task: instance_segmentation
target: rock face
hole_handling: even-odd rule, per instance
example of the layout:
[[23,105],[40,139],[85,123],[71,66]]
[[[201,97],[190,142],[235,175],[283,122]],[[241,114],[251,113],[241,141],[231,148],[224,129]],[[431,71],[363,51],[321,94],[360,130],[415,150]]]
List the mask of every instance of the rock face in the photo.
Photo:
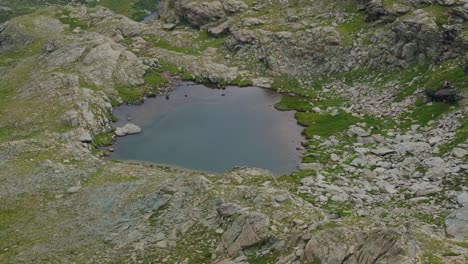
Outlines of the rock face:
[[245,11],[248,7],[243,1],[239,0],[231,0],[209,1],[200,1],[186,0],[184,1],[180,1],[179,9],[179,13],[186,18],[189,23],[194,26],[199,27],[203,26],[209,23],[215,22],[228,16],[228,15],[243,11]]
[[465,204],[462,208],[456,211],[446,218],[448,219],[445,220],[446,232],[447,236],[462,240],[468,239],[468,205]]
[[351,232],[345,229],[337,228],[319,232],[307,243],[304,252],[307,260],[314,262],[335,264],[344,263],[354,263],[358,264],[371,263],[418,263],[416,255],[418,250],[413,240],[405,235],[401,236],[395,231],[388,231],[376,230],[369,233],[357,232]]
[[241,251],[266,242],[271,238],[269,231],[270,219],[265,215],[258,212],[251,212],[240,215],[240,217],[236,219],[223,235],[221,244],[230,256],[237,256]]
[[142,63],[135,55],[124,48],[118,45],[108,42],[97,46],[88,52],[82,61],[82,65],[78,67],[79,70],[87,82],[93,85],[100,86],[105,86],[115,81],[123,85],[132,87],[133,86],[141,85],[144,83],[142,77],[145,73],[145,69]]

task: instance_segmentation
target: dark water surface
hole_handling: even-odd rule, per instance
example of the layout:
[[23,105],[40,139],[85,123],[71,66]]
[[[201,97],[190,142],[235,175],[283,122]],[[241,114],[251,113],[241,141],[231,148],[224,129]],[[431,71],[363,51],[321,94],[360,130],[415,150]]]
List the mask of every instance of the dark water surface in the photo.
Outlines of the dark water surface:
[[148,99],[141,106],[123,106],[115,109],[114,114],[120,119],[116,126],[122,126],[129,121],[144,129],[141,134],[120,138],[116,141],[111,158],[123,160],[135,160],[144,161],[196,170],[219,173],[229,170],[236,166],[256,167],[270,170],[277,175],[290,173],[296,169],[300,162],[301,152],[295,149],[300,146],[302,128],[296,124],[293,112],[281,112],[274,109],[274,104],[281,100],[281,95],[264,89],[253,87],[244,88],[228,87],[224,91],[190,83],[181,83],[170,95],[169,101],[164,97]]

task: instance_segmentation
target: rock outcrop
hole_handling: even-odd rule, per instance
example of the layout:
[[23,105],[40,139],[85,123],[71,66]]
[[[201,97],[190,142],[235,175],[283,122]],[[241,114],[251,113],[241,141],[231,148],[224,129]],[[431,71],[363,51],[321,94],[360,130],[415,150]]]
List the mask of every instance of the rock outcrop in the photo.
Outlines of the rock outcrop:
[[416,245],[414,239],[403,233],[403,234],[395,230],[375,230],[368,233],[356,231],[351,231],[341,228],[337,228],[318,232],[307,244],[304,252],[307,259],[312,262],[327,263],[333,264],[336,263],[396,263],[418,263],[417,255],[419,250]]

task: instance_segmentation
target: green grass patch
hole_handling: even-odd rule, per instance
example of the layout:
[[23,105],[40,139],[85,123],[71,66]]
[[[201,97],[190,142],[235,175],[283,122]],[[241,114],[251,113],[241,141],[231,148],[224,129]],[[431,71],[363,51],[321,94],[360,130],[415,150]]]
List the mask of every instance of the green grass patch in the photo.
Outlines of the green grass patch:
[[293,183],[295,184],[299,184],[301,179],[306,178],[304,177],[315,176],[317,172],[313,171],[297,171],[292,173],[289,175],[281,176],[279,179],[278,177],[278,181],[285,182]]
[[138,180],[141,179],[135,176],[122,175],[114,176],[107,176],[101,175],[103,176],[95,176],[91,177],[88,181],[84,182],[84,186],[93,186],[105,184],[110,183],[122,183],[133,182]]
[[422,264],[442,264],[444,263],[441,258],[431,253],[425,253],[420,257]]
[[11,225],[16,223],[18,218],[22,217],[21,216],[20,210],[16,209],[0,209],[0,231],[2,231],[8,229]]
[[122,86],[116,86],[115,89],[118,93],[120,97],[123,101],[125,103],[131,104],[135,104],[142,103],[144,99],[145,91],[146,93],[147,88],[145,87],[130,88]]
[[150,86],[154,88],[157,88],[166,86],[169,82],[166,78],[165,78],[158,72],[154,70],[149,70],[151,71],[147,71],[144,77],[145,84]]
[[166,61],[160,60],[160,66],[161,66],[158,70],[158,71],[163,72],[167,72],[172,75],[177,75],[182,73],[184,71],[176,65],[172,63]]
[[295,116],[299,124],[306,127],[304,131],[304,135],[308,138],[312,138],[315,134],[322,137],[328,137],[336,134],[346,130],[349,126],[361,121],[361,119],[353,116],[344,112],[340,112],[337,116],[332,116],[327,114],[307,113],[297,112]]
[[455,147],[460,144],[464,143],[468,141],[468,119],[465,115],[463,118],[461,127],[457,130],[454,140],[452,142],[439,146],[440,152],[437,154],[441,156],[451,151]]
[[295,96],[284,96],[281,100],[280,102],[275,105],[275,108],[281,111],[287,111],[294,110],[302,112],[310,111],[312,107],[312,106],[309,99],[301,97]]
[[422,221],[428,224],[431,224],[436,225],[440,227],[443,227],[445,223],[445,219],[449,214],[449,212],[446,212],[437,214],[432,214],[418,213],[413,215],[413,217]]
[[109,146],[112,145],[113,141],[113,137],[111,133],[101,133],[93,138],[92,143],[93,147],[97,148],[105,146]]
[[357,39],[357,34],[362,31],[366,30],[369,28],[369,24],[365,22],[365,16],[364,12],[358,12],[352,20],[346,23],[339,24],[337,28],[337,30],[340,34],[342,40],[342,44],[347,47],[352,46],[353,44]]
[[219,86],[232,86],[245,87],[252,86],[253,84],[252,80],[244,78],[240,76],[237,76],[235,79],[231,80],[222,80],[219,84]]
[[279,256],[279,252],[273,251],[269,253],[261,256],[254,255],[250,256],[248,256],[248,263],[251,264],[276,264]]
[[443,88],[444,82],[448,81],[454,89],[460,91],[464,89],[465,91],[468,87],[468,76],[465,75],[464,70],[464,66],[460,64],[456,64],[452,62],[448,61],[440,65],[432,67],[424,76],[421,81],[421,86],[425,87],[426,91],[429,93],[434,93]]
[[61,23],[69,25],[68,31],[71,31],[78,27],[84,30],[88,29],[89,27],[89,26],[88,22],[79,20],[80,19],[67,17],[68,18],[59,18],[59,19]]
[[461,247],[466,248],[468,249],[468,241],[455,241],[449,240],[450,243],[457,246]]
[[296,78],[290,77],[286,75],[281,76],[273,78],[272,89],[277,90],[293,91],[296,90],[302,90],[303,88],[299,81]]
[[468,76],[465,76],[463,62],[450,60],[438,65],[431,65],[427,64],[399,70],[387,75],[387,80],[394,79],[399,80],[399,83],[403,88],[396,96],[395,100],[399,102],[403,101],[408,96],[414,93],[418,88],[424,88],[428,94],[432,94],[444,88],[444,84],[447,80],[451,85],[451,87],[457,91],[461,91],[468,88]]
[[407,128],[414,124],[427,125],[430,121],[440,119],[442,115],[453,111],[455,107],[449,104],[441,102],[436,102],[429,104],[424,104],[420,106],[416,106],[412,111],[413,112],[408,112],[401,115],[401,119],[405,121],[401,125],[402,128]]
[[437,5],[432,5],[421,9],[428,12],[433,16],[435,17],[435,21],[438,26],[441,27],[445,24],[449,23],[448,22],[449,15],[448,12],[450,8],[448,7]]

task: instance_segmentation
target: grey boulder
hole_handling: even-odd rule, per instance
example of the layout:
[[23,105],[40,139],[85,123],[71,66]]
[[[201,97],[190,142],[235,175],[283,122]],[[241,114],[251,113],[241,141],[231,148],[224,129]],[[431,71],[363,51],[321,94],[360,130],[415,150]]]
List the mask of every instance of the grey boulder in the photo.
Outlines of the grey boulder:
[[141,133],[141,128],[132,123],[128,123],[123,127],[118,127],[115,132],[116,135],[121,137],[122,136]]

